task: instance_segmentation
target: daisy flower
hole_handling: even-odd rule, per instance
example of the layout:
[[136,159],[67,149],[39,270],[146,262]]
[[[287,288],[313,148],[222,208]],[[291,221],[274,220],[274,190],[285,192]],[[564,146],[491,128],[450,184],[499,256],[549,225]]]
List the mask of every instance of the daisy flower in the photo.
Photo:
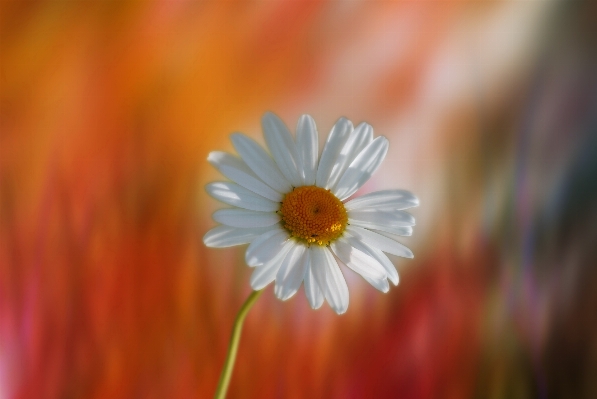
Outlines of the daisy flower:
[[245,254],[246,264],[255,268],[250,281],[253,290],[260,290],[275,281],[275,296],[285,301],[297,292],[302,282],[310,305],[314,309],[319,308],[325,299],[338,315],[347,311],[349,294],[346,282],[339,265],[344,265],[360,275],[374,287],[385,293],[389,290],[389,281],[398,285],[398,272],[385,253],[410,258],[414,256],[408,248],[396,241],[397,236],[410,236],[415,222],[414,217],[403,210],[419,205],[418,199],[406,190],[387,190],[375,192],[351,199],[357,190],[368,180],[381,164],[388,150],[388,141],[384,136],[373,137],[373,129],[368,123],[361,123],[355,129],[349,120],[341,117],[333,127],[319,156],[318,135],[314,120],[308,115],[301,116],[298,122],[295,139],[280,117],[268,112],[262,118],[263,133],[270,154],[251,138],[239,133],[230,135],[233,145],[240,157],[217,151],[209,153],[208,161],[231,181],[209,183],[205,189],[214,198],[233,207],[215,211],[213,217],[220,225],[207,232],[203,240],[208,247],[226,247],[250,243]]

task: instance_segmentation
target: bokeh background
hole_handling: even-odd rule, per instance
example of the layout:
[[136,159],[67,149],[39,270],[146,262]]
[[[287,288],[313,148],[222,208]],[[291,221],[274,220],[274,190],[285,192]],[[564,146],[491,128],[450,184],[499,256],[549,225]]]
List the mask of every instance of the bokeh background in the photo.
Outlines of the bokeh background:
[[230,391],[230,398],[596,398],[597,390],[597,1],[174,1],[0,1],[0,398],[210,398],[215,390],[235,315],[249,292],[250,269],[243,264],[243,248],[206,249],[201,236],[215,224],[209,215],[221,205],[206,195],[204,184],[222,178],[205,162],[209,150],[233,150],[227,135],[240,130],[262,142],[260,119],[266,109],[279,114],[293,130],[300,115],[309,112],[317,121],[322,140],[339,117],[368,122],[391,142],[388,158],[361,193],[387,188],[408,188],[420,197],[415,234],[402,240],[415,252],[415,260],[394,258],[402,282],[383,295],[347,270],[351,306],[339,317],[327,306],[311,311],[302,290],[286,303],[276,300],[270,286],[248,316]]

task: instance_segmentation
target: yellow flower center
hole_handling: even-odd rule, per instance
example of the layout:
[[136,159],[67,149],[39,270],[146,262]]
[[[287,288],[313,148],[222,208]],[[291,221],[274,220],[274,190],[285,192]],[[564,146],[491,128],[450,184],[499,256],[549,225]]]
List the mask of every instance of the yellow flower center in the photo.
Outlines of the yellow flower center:
[[284,227],[289,231],[292,236],[302,240],[309,244],[315,243],[321,246],[327,245],[342,235],[348,222],[347,212],[342,202],[328,190],[315,186],[301,186],[285,195],[280,211]]

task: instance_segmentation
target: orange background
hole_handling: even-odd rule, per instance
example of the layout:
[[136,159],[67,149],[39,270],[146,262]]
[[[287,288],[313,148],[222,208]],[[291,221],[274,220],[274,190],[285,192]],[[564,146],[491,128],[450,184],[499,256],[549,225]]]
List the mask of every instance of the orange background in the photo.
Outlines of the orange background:
[[217,1],[1,1],[0,8],[0,398],[205,398],[213,396],[236,312],[248,294],[250,270],[243,262],[244,248],[207,249],[201,237],[214,224],[209,215],[220,206],[202,188],[207,182],[222,178],[205,162],[209,150],[233,150],[227,135],[239,130],[262,142],[259,121],[266,109],[277,113],[293,129],[301,113],[313,115],[323,139],[339,116],[370,123],[391,141],[387,159],[362,193],[385,188],[408,188],[420,197],[415,234],[402,241],[415,252],[415,260],[394,258],[402,282],[383,295],[349,271],[345,272],[350,292],[349,312],[339,317],[327,306],[313,312],[302,291],[285,303],[277,300],[269,286],[247,318],[229,398],[430,398],[595,397],[597,393],[597,298],[595,294],[597,173],[596,104],[594,6],[591,2],[489,1]]

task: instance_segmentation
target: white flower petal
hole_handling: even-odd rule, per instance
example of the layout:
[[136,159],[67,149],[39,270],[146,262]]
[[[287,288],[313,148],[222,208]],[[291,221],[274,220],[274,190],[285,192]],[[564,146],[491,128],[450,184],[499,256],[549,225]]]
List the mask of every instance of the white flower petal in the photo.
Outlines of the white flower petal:
[[381,250],[374,248],[348,233],[344,235],[351,245],[365,253],[373,258],[382,265],[385,270],[388,277],[393,284],[397,285],[399,281],[399,277],[395,266],[390,260]]
[[262,212],[234,208],[230,209],[221,209],[216,211],[212,216],[215,221],[228,226],[244,228],[263,227],[271,226],[279,222],[281,218],[277,213],[271,212]]
[[276,276],[276,284],[274,292],[277,297],[282,300],[286,300],[293,296],[298,290],[303,280],[305,269],[305,261],[307,249],[304,245],[297,244],[287,255],[283,261],[281,266]]
[[340,200],[344,200],[356,192],[372,175],[377,169],[385,157],[389,146],[388,141],[385,137],[379,136],[370,143],[354,160],[340,179],[335,189],[334,193]]
[[383,191],[372,192],[346,202],[345,207],[347,211],[355,209],[363,210],[368,208],[381,209],[390,209],[401,210],[419,206],[419,199],[410,192],[406,190],[381,190]]
[[281,202],[283,198],[282,194],[276,191],[267,185],[255,175],[253,171],[239,158],[227,153],[218,151],[213,151],[208,156],[207,160],[225,176],[236,183],[245,188],[275,202]]
[[231,140],[236,150],[244,161],[255,174],[268,185],[278,192],[282,193],[286,193],[292,190],[292,186],[285,178],[274,161],[260,145],[250,138],[240,133],[231,134]]
[[318,167],[316,177],[316,186],[324,188],[328,188],[328,181],[331,175],[336,162],[337,157],[344,145],[353,129],[352,123],[347,118],[340,118],[333,127],[328,137],[321,156]]
[[349,294],[347,285],[342,273],[331,252],[327,248],[316,245],[312,245],[309,249],[311,252],[311,269],[313,270],[315,278],[327,301],[333,310],[338,314],[342,314],[346,312],[349,302]]
[[280,207],[280,203],[274,202],[256,194],[232,182],[215,182],[207,185],[206,188],[207,192],[214,198],[220,201],[240,208],[258,211],[272,212],[278,210]]
[[245,261],[250,266],[255,266],[267,263],[272,258],[273,254],[277,253],[279,250],[289,238],[288,232],[278,225],[276,225],[272,230],[262,235],[253,241],[249,246],[245,254]]
[[297,148],[303,168],[303,185],[315,185],[316,174],[318,163],[318,134],[315,122],[311,116],[307,115],[302,115],[298,121],[296,138],[297,144]]
[[314,273],[312,269],[311,256],[312,250],[307,250],[304,258],[307,263],[305,267],[304,284],[305,293],[310,305],[312,309],[316,309],[320,308],[323,303],[324,299],[324,295],[317,282],[315,278]]
[[250,243],[255,239],[274,227],[256,228],[240,228],[225,226],[217,226],[208,231],[203,237],[203,241],[206,246],[211,247],[221,248]]
[[361,227],[349,225],[346,230],[350,234],[361,240],[367,244],[384,252],[407,258],[413,258],[414,256],[410,250],[405,246],[389,238]]
[[365,122],[361,122],[355,129],[355,131],[360,132],[364,137],[361,141],[361,142],[357,148],[356,147],[357,154],[369,145],[373,140],[373,129],[371,125]]
[[380,233],[385,232],[401,236],[408,236],[412,235],[412,227],[408,226],[393,226],[385,224],[380,224],[362,221],[357,220],[349,218],[348,221],[349,225],[362,227],[370,230],[374,230],[380,232]]
[[386,272],[382,265],[373,258],[365,253],[353,247],[343,236],[332,243],[330,247],[333,252],[341,261],[358,274],[374,279],[382,279],[387,277]]
[[296,144],[284,122],[276,115],[270,112],[266,112],[262,118],[262,124],[264,137],[276,163],[287,180],[295,187],[301,186],[303,183],[301,176],[302,166],[296,146]]
[[277,253],[268,262],[263,265],[257,266],[251,277],[250,281],[251,287],[255,290],[260,290],[269,284],[274,280],[284,258],[295,245],[296,244],[288,240],[285,245],[281,247]]
[[372,228],[369,228],[369,229],[378,233],[394,240],[398,240],[401,238],[398,236],[412,236],[413,231],[413,227],[407,226],[409,227],[399,227],[393,228],[391,233],[389,232],[384,231]]
[[364,276],[363,277],[364,279],[375,288],[384,293],[388,292],[390,287],[387,278],[381,279],[374,279]]
[[[415,226],[415,217],[406,211],[380,211],[375,209],[359,210],[348,211],[348,218],[353,220],[378,226],[392,226],[396,227]],[[372,227],[375,229],[384,230],[380,227]]]
[[[389,284],[386,277],[379,279],[375,279],[368,276],[362,275],[361,276],[361,277],[375,288],[384,293],[388,292],[389,290]],[[340,266],[344,266],[348,267],[347,265],[343,263],[340,259],[336,258],[336,260]]]
[[373,133],[371,126],[365,123],[362,123],[356,127],[345,143],[337,158],[330,177],[328,180],[327,187],[333,191],[339,180],[342,177],[346,170],[360,152],[372,141]]

